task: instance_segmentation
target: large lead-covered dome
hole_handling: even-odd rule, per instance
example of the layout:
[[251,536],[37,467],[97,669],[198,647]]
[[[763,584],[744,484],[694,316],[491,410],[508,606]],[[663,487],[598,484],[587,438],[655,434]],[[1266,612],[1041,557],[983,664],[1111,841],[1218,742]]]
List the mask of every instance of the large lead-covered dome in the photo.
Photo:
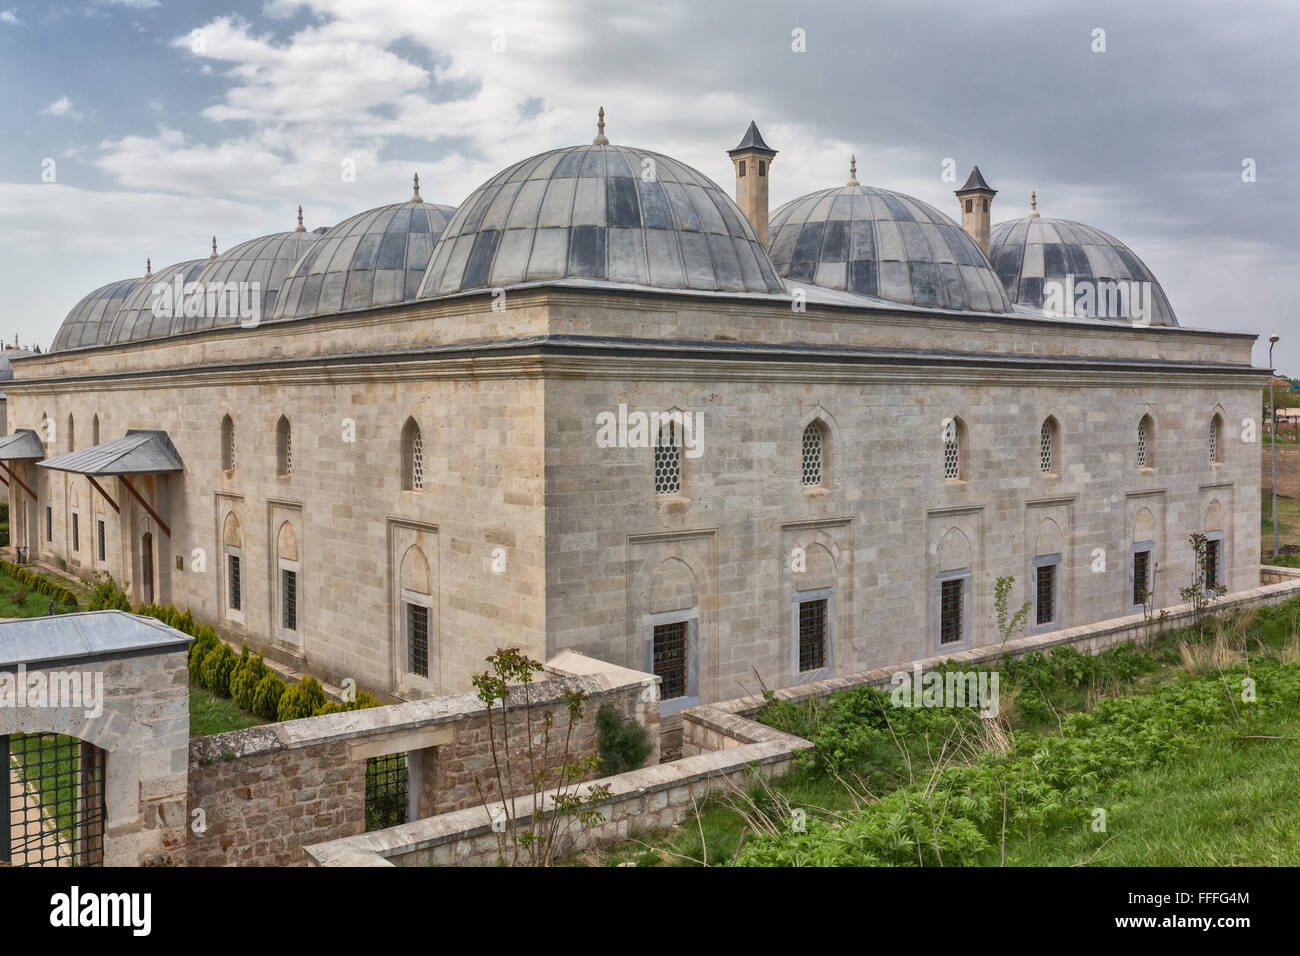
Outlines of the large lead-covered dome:
[[461,205],[440,240],[419,293],[421,298],[547,280],[588,280],[676,290],[720,292],[782,293],[783,287],[758,237],[734,201],[710,179],[684,164],[656,152],[601,144],[557,149],[514,164],[482,185]]
[[[1126,321],[1143,318],[1152,325],[1177,326],[1177,320],[1164,292],[1149,269],[1127,246],[1101,230],[1073,221],[1034,216],[1001,223],[992,228],[990,239],[990,260],[1008,294],[1019,304],[1041,309],[1052,304],[1045,294],[1045,285],[1055,280],[1063,290],[1069,276],[1076,293],[1074,314],[1078,315],[1084,288],[1081,280],[1091,280],[1097,284],[1136,281],[1145,284],[1139,298],[1118,298],[1121,309],[1099,309],[1091,316]],[[1096,289],[1090,294],[1096,302]]]
[[179,324],[168,309],[154,309],[159,300],[159,288],[175,289],[178,278],[183,289],[184,285],[195,280],[210,260],[198,259],[174,264],[145,277],[118,310],[107,336],[106,342],[138,341],[170,335]]
[[208,262],[195,278],[211,300],[216,301],[222,288],[240,296],[240,305],[254,305],[258,313],[255,317],[240,315],[233,299],[226,298],[219,307],[203,307],[197,315],[186,313],[173,328],[175,332],[200,330],[254,324],[268,318],[274,310],[284,279],[297,261],[321,238],[319,234],[300,229],[261,237],[240,243]]
[[777,209],[770,219],[770,255],[780,274],[787,279],[918,306],[946,309],[1005,312],[1013,307],[979,247],[961,227],[926,203],[888,190],[861,186],[853,178],[847,185],[816,192],[791,201]]
[[437,242],[455,212],[455,207],[425,202],[418,197],[418,178],[415,195],[411,201],[376,208],[352,217],[327,230],[287,278],[272,318],[292,318],[398,304],[415,298]]
[[112,282],[97,289],[82,298],[66,317],[55,336],[50,351],[92,347],[108,343],[110,332],[118,311],[127,298],[140,285],[148,280],[142,277]]

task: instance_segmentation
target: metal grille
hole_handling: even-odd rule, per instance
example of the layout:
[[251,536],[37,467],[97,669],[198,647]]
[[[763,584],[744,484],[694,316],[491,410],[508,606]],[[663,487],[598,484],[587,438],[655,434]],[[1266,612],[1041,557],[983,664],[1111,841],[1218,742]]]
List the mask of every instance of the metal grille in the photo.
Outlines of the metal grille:
[[1210,423],[1209,436],[1209,462],[1214,463],[1218,462],[1218,451],[1220,424],[1219,420],[1216,416]]
[[799,603],[799,669],[801,673],[820,669],[826,666],[826,649],[827,601],[825,598]]
[[823,478],[823,444],[821,430],[814,424],[810,424],[804,430],[802,440],[802,482],[805,487],[821,486]]
[[687,660],[688,622],[683,621],[654,626],[653,634],[653,673],[661,678],[660,691],[661,699],[666,700],[687,696]]
[[297,629],[296,605],[296,572],[282,568],[282,627],[287,630],[293,631]]
[[105,811],[104,752],[76,738],[47,733],[0,736],[0,766],[5,770],[5,796],[0,799],[0,862],[20,866],[102,866]]
[[1041,427],[1040,436],[1040,472],[1050,474],[1053,470],[1053,430],[1050,422],[1045,421]]
[[72,547],[74,551],[80,551],[79,524],[79,516],[76,512],[71,515],[72,525]]
[[239,555],[229,554],[228,558],[229,578],[229,607],[234,610],[241,610],[241,572],[240,559]]
[[1148,452],[1148,422],[1145,417],[1139,422],[1138,430],[1137,465],[1141,468],[1147,466]]
[[681,486],[681,448],[678,442],[675,422],[670,422],[661,429],[655,449],[654,463],[655,491],[657,495],[672,494],[679,493]]
[[52,542],[52,507],[47,506],[45,510],[46,526],[46,538],[47,542]]
[[952,423],[945,437],[944,444],[944,477],[949,480],[960,478],[960,443],[956,424]]
[[421,433],[417,427],[413,433],[411,445],[411,477],[413,490],[422,490],[423,484],[422,439]]
[[408,767],[405,753],[396,753],[367,759],[366,765],[365,828],[367,832],[383,829],[405,823],[408,818]]
[[940,639],[941,645],[961,642],[963,638],[963,579],[957,579],[941,582],[941,618]]
[[1217,588],[1220,583],[1221,548],[1222,541],[1218,539],[1211,539],[1206,542],[1205,565],[1205,588]]
[[1056,565],[1043,565],[1036,568],[1036,623],[1040,625],[1052,623],[1055,619],[1056,571]]
[[1150,551],[1139,551],[1134,553],[1133,576],[1133,606],[1144,605],[1146,600],[1146,592],[1150,590]]
[[292,472],[292,446],[291,427],[287,420],[282,418],[278,424],[277,433],[277,439],[278,475],[283,476],[290,476]]
[[98,560],[103,564],[106,560],[106,526],[104,520],[100,519],[97,522],[97,538]]
[[428,639],[429,609],[425,606],[407,603],[407,612],[408,663],[410,672],[422,677],[428,678]]
[[235,449],[233,420],[228,416],[223,419],[222,430],[222,448],[223,469],[228,470],[233,468],[235,463]]

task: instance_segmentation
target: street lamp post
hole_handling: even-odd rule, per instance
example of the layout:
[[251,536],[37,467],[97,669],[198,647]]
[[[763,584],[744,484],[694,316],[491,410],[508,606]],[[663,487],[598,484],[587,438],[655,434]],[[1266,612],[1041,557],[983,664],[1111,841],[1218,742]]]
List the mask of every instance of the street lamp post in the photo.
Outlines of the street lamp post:
[[1277,512],[1276,436],[1277,416],[1273,390],[1273,380],[1275,376],[1272,359],[1273,347],[1279,340],[1279,336],[1273,335],[1269,340],[1270,387],[1269,391],[1271,420],[1270,429],[1271,461],[1272,465],[1272,514],[1274,543],[1273,556],[1277,558],[1279,551],[1279,538]]

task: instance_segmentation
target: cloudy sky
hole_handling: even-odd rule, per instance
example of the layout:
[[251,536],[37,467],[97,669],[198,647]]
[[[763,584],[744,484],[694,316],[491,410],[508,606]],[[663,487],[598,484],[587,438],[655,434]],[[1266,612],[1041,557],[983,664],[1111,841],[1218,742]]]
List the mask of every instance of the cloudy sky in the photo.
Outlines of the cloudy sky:
[[[1159,277],[1183,325],[1282,334],[1276,365],[1300,374],[1300,331],[1289,295],[1300,276],[1295,250],[1300,203],[1300,57],[1290,47],[1300,30],[1300,3],[1002,0],[990,3],[884,0],[835,2],[539,0],[305,0],[168,3],[163,0],[98,0],[76,5],[0,0],[0,277],[4,294],[0,336],[45,347],[79,296],[107,282],[206,254],[213,234],[222,250],[243,239],[292,228],[299,203],[311,229],[364,209],[409,198],[411,173],[419,170],[424,199],[455,204],[500,168],[536,152],[591,140],[596,106],[605,105],[610,141],[668,152],[728,187],[735,180],[726,153],[754,118],[778,155],[773,170],[773,204],[844,181],[849,153],[857,153],[859,180],[918,196],[958,218],[953,191],[975,162],[998,192],[993,220],[1023,216],[1035,187],[1042,215],[1086,221],[1129,243]],[[942,179],[947,159],[955,160],[957,185]],[[1254,160],[1255,182],[1242,182],[1246,159]]]

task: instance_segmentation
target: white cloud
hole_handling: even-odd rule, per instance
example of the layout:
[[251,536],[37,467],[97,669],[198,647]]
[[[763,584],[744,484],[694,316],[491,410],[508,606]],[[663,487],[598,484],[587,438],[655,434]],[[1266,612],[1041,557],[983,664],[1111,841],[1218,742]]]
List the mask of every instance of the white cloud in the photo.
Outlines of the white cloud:
[[0,23],[14,24],[15,25],[21,22],[16,14],[16,8],[0,11]]
[[66,117],[74,120],[80,120],[85,115],[74,108],[71,101],[68,96],[64,95],[43,109],[41,113],[57,117]]
[[106,0],[110,4],[135,9],[145,9],[154,8],[160,6],[160,0]]

